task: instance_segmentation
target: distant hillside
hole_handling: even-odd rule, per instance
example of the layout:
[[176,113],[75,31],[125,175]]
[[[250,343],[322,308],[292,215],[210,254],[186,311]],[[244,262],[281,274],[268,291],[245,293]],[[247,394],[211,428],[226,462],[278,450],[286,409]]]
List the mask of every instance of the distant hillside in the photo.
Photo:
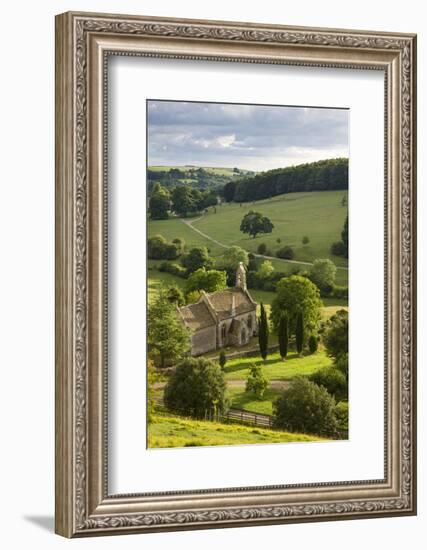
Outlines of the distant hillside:
[[202,167],[190,165],[184,166],[149,166],[147,170],[148,190],[150,193],[154,184],[158,182],[164,187],[170,189],[178,185],[186,184],[198,189],[203,189],[216,190],[222,188],[227,182],[236,181],[244,177],[251,177],[255,175],[255,172],[250,171],[237,168],[219,167]]
[[252,176],[241,178],[227,182],[223,187],[222,194],[227,202],[245,202],[254,201],[293,192],[300,192],[348,189],[348,158],[337,158],[267,171],[258,173]]

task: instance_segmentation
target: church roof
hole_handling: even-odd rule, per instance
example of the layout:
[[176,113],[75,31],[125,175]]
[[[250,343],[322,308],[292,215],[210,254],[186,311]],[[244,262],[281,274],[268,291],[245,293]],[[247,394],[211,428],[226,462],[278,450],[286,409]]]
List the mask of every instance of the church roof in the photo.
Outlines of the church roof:
[[203,301],[199,301],[199,302],[185,306],[180,308],[180,312],[185,323],[191,330],[198,330],[209,326],[213,326],[216,324],[207,306]]
[[[220,321],[238,315],[256,310],[256,305],[250,298],[247,292],[240,288],[235,287],[219,291],[204,294],[197,303],[192,304],[179,308],[180,313],[186,326],[194,331],[218,324],[216,323],[215,317]],[[234,306],[234,314],[232,310]]]
[[[235,308],[235,315],[239,315],[248,312],[253,311],[256,307],[245,291],[236,287],[208,294],[207,293],[207,298],[218,316],[219,320],[223,320],[232,316],[232,306],[234,305]],[[234,298],[234,304],[233,303],[233,296]]]

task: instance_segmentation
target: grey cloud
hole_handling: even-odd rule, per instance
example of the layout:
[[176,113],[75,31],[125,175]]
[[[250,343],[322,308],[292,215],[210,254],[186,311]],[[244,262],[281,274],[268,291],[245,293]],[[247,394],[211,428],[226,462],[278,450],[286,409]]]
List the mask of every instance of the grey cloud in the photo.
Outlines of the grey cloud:
[[331,109],[227,104],[157,101],[148,101],[148,144],[149,164],[200,164],[216,166],[229,165],[260,170],[293,164],[300,158],[302,162],[348,154],[348,110]]

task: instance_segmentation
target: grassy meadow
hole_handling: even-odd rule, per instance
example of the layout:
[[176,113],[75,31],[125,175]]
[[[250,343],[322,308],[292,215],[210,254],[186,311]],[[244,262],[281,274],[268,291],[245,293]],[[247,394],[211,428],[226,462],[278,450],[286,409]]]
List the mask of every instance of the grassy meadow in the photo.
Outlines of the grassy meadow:
[[155,415],[153,423],[149,424],[148,437],[148,448],[184,447],[247,444],[261,444],[318,441],[326,441],[326,439],[310,435],[285,432],[255,427],[198,420],[180,417]]
[[[160,234],[170,241],[178,236],[186,241],[187,249],[198,246],[207,246],[212,257],[218,259],[224,252],[225,248],[209,239],[209,237],[227,246],[236,245],[256,254],[259,243],[265,243],[273,257],[277,250],[285,245],[293,246],[295,254],[294,262],[275,258],[271,260],[276,271],[289,272],[297,266],[296,262],[306,262],[311,263],[318,258],[329,258],[338,266],[336,281],[338,285],[348,285],[348,280],[347,259],[331,255],[330,247],[333,242],[340,240],[341,232],[348,209],[341,206],[341,201],[346,191],[322,191],[324,192],[295,193],[278,196],[266,201],[239,204],[226,203],[216,207],[216,214],[211,207],[204,215],[186,219],[172,218],[165,220],[149,220],[148,227],[149,236]],[[239,228],[242,217],[251,209],[257,210],[271,219],[274,225],[273,233],[265,235],[259,235],[254,239],[242,233]],[[311,240],[306,246],[301,241],[305,235]],[[201,231],[205,236],[193,229]],[[304,269],[304,263],[299,265]]]

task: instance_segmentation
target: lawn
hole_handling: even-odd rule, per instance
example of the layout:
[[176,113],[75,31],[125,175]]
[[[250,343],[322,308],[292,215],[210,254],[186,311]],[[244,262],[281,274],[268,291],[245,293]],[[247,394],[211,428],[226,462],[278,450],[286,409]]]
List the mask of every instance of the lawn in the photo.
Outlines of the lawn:
[[314,354],[300,357],[294,352],[290,353],[285,361],[282,360],[277,352],[268,356],[265,362],[259,357],[248,357],[229,360],[224,367],[226,380],[246,380],[249,373],[250,366],[254,364],[262,366],[265,376],[270,380],[290,380],[299,375],[309,375],[325,367],[332,365],[332,359],[327,356],[323,349]]
[[240,409],[260,414],[272,415],[273,411],[273,403],[281,393],[280,389],[267,388],[261,400],[257,400],[252,393],[247,393],[244,388],[230,387],[229,385],[228,389],[228,393],[231,399],[231,407],[233,408]]
[[155,415],[154,420],[148,427],[148,448],[188,447],[201,446],[281,443],[292,442],[328,441],[324,439],[310,435],[292,433],[247,426],[206,421],[202,421],[179,417]]

